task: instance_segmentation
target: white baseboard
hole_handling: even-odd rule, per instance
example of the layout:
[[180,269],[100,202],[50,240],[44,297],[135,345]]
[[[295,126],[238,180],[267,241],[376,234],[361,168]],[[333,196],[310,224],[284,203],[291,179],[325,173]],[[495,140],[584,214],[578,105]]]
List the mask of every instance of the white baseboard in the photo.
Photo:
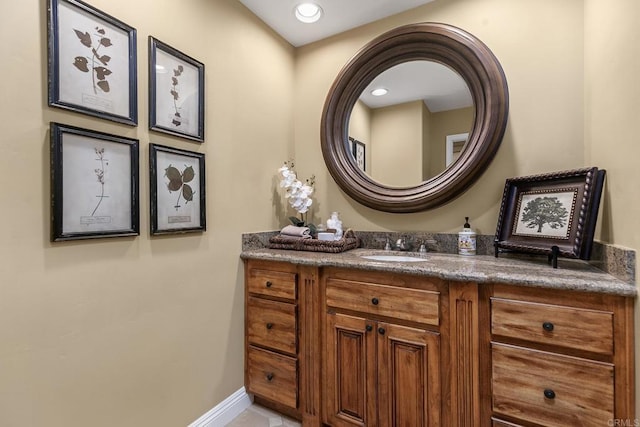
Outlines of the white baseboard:
[[188,426],[189,427],[223,427],[251,405],[252,401],[250,397],[246,392],[245,388],[243,387],[235,392],[215,407],[210,410],[205,414]]

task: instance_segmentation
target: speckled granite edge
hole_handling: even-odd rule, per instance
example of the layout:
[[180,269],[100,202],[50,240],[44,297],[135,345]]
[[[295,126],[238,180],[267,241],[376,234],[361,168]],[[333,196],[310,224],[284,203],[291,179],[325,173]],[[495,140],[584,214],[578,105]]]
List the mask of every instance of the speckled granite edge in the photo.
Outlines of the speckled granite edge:
[[637,289],[635,285],[623,282],[583,261],[572,259],[559,259],[559,269],[553,269],[541,257],[524,259],[513,254],[502,254],[499,259],[489,255],[463,256],[451,254],[431,253],[424,254],[412,253],[412,257],[425,258],[425,262],[389,262],[363,258],[368,255],[395,254],[406,256],[407,252],[382,251],[378,249],[356,249],[340,253],[329,253],[261,248],[242,251],[241,259],[279,261],[301,265],[321,267],[336,267],[416,275],[462,282],[475,282],[479,284],[499,283],[503,284],[539,288],[601,293],[629,297],[637,297]]
[[[360,248],[373,249],[383,249],[388,241],[393,245],[400,237],[413,246],[413,250],[417,250],[420,245],[424,243],[427,247],[429,253],[456,254],[458,234],[415,232],[391,232],[357,231],[357,235],[361,240]],[[626,283],[635,284],[636,251],[634,250],[600,242],[594,242],[591,257],[589,264]],[[269,231],[267,232],[247,233],[242,235],[242,251],[257,249],[268,248],[269,238],[279,232]],[[477,240],[477,255],[492,255],[494,251],[494,235],[478,235]],[[535,259],[547,258],[546,256],[534,255],[521,255],[521,257]]]
[[257,249],[267,248],[269,244],[269,237],[279,234],[277,231],[270,231],[268,232],[264,232],[246,233],[242,234],[242,251],[252,250]]
[[623,281],[629,283],[635,283],[636,279],[635,273],[636,259],[636,251],[618,246],[609,244],[605,244],[601,242],[594,242],[592,250],[591,259],[589,263]]

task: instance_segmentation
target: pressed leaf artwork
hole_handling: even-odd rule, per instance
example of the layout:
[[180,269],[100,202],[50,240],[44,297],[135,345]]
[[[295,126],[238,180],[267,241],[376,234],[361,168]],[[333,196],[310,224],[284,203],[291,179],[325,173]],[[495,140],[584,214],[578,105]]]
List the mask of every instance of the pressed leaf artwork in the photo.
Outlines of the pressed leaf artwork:
[[99,168],[94,169],[98,182],[100,185],[100,194],[95,196],[99,199],[97,203],[91,214],[92,218],[96,213],[104,198],[109,197],[105,195],[105,169],[107,165],[108,167],[108,162],[105,158],[105,148],[100,148],[94,147],[95,152],[97,157],[96,160],[101,163]]
[[174,76],[171,78],[172,86],[170,92],[172,96],[174,101],[173,103],[175,112],[172,122],[173,125],[178,126],[182,125],[181,115],[179,111],[180,107],[178,107],[179,91],[178,85],[179,83],[178,77],[182,75],[184,68],[182,65],[178,65],[177,69],[173,69]]
[[98,94],[98,90],[105,93],[111,92],[109,83],[106,79],[113,72],[106,67],[112,58],[108,55],[99,53],[100,49],[112,46],[111,40],[106,36],[106,32],[103,28],[95,27],[95,46],[94,39],[88,32],[83,32],[77,29],[73,29],[80,43],[91,51],[91,56],[76,56],[72,65],[82,72],[87,73],[91,72],[94,94]]
[[177,191],[179,192],[175,207],[177,211],[181,207],[180,202],[181,196],[185,201],[185,206],[188,202],[193,201],[193,196],[195,193],[189,184],[195,177],[195,172],[192,166],[185,166],[184,170],[181,172],[175,167],[170,164],[165,170],[165,175],[169,180],[167,187],[170,193]]

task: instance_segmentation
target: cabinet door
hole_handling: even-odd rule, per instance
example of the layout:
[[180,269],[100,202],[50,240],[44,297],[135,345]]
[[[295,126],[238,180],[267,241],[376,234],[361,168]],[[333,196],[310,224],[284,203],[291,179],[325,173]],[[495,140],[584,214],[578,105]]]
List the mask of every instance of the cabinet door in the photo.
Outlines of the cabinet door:
[[334,427],[347,426],[366,426],[371,427],[376,425],[375,382],[375,346],[374,323],[363,318],[337,314],[328,314],[327,319],[326,340],[327,350],[325,378],[326,386],[326,405],[325,422]]
[[385,323],[377,323],[378,383],[379,423],[380,427],[413,427],[440,426],[440,410],[441,406],[439,334],[418,329]]

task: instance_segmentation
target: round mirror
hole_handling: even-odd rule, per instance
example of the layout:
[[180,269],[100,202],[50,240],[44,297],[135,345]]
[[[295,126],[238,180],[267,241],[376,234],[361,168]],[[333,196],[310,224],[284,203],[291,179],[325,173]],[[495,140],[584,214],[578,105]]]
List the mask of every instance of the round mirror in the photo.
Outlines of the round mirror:
[[420,60],[398,64],[381,73],[367,86],[358,99],[350,115],[348,130],[350,144],[349,149],[360,169],[375,181],[391,187],[402,187],[415,186],[441,173],[458,158],[463,149],[473,122],[474,112],[471,93],[464,79],[452,69],[437,62]]
[[[374,209],[391,212],[415,212],[440,206],[461,194],[475,181],[488,166],[499,146],[506,126],[508,111],[508,89],[503,70],[494,55],[482,42],[463,30],[445,24],[421,23],[399,27],[376,38],[355,55],[338,75],[328,94],[323,111],[321,127],[322,152],[330,173],[339,186],[355,200]],[[408,154],[406,114],[400,114],[405,125],[371,119],[374,115],[364,100],[375,87],[377,80],[386,76],[405,72],[405,68],[421,75],[421,83],[413,86],[415,99],[397,103],[390,110],[411,110],[410,116],[420,115],[422,124],[428,120],[425,109],[432,113],[425,98],[420,86],[439,81],[437,75],[449,73],[450,80],[462,80],[471,99],[466,126],[457,124],[445,133],[444,163],[439,169],[431,163],[441,163],[442,136],[433,138],[439,142],[431,155],[432,143],[424,129],[414,125],[414,133],[419,134],[417,145],[420,154]],[[408,158],[415,164],[411,177],[399,178],[408,169]],[[383,166],[383,159],[390,160],[390,153],[399,158],[396,163]],[[434,93],[431,98],[438,98],[442,93]],[[386,141],[376,148],[376,141]],[[384,169],[384,174],[377,173]]]

